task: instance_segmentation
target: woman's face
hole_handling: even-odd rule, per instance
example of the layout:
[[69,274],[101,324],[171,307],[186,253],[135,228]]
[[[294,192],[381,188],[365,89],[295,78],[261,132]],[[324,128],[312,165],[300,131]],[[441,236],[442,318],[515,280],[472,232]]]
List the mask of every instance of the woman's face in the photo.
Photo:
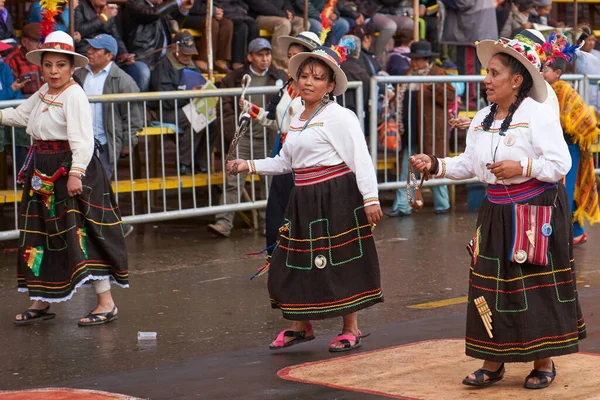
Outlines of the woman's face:
[[298,77],[298,86],[302,100],[308,104],[313,104],[321,100],[321,99],[326,93],[330,93],[334,88],[334,82],[328,82],[327,71],[325,67],[319,64],[305,65]]
[[584,41],[584,43],[582,47],[581,46],[581,50],[587,52],[591,52],[593,49],[595,45],[596,39],[594,35],[589,35]]
[[295,55],[303,51],[303,46],[295,44],[293,44],[289,46],[287,54],[288,61]]
[[[510,68],[504,65],[500,57],[496,55],[491,58],[488,64],[487,71],[488,73],[484,80],[484,84],[486,85],[486,96],[489,101],[503,106],[511,104],[515,100],[519,87],[522,83],[523,77],[517,74],[513,74]],[[516,86],[515,90],[512,86]]]
[[75,67],[71,65],[67,55],[59,53],[48,52],[44,55],[42,65],[42,72],[44,79],[48,84],[50,89],[53,89],[54,91],[62,89],[67,84],[70,82]]

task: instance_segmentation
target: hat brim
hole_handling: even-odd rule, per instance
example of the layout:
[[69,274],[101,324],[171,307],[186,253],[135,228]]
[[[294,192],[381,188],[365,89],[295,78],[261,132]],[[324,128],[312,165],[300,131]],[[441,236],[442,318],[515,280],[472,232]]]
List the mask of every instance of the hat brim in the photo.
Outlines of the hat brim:
[[196,48],[188,47],[182,47],[180,44],[179,47],[179,51],[181,51],[183,53],[190,55],[195,55],[199,54]]
[[477,56],[483,68],[487,68],[489,62],[493,56],[499,53],[505,53],[515,58],[525,67],[532,77],[533,85],[529,95],[530,97],[540,103],[542,103],[547,99],[548,93],[547,87],[544,79],[540,71],[524,57],[518,52],[510,47],[499,41],[489,40],[483,40],[477,44]]
[[421,53],[404,53],[403,55],[410,58],[429,58],[438,57],[440,53],[436,53],[430,52],[428,53],[423,54]]
[[346,75],[337,64],[322,55],[305,52],[303,53],[299,53],[292,57],[289,62],[288,67],[290,75],[296,80],[298,75],[298,70],[303,61],[309,58],[316,58],[323,61],[333,70],[335,78],[335,84],[333,93],[336,97],[342,94],[347,90],[348,82]]
[[305,40],[301,38],[289,36],[280,36],[277,40],[279,45],[286,50],[289,49],[290,45],[294,44],[298,44],[307,48],[311,51],[315,49],[319,45],[316,45]]
[[85,67],[89,62],[88,58],[80,54],[66,50],[56,49],[38,49],[28,52],[26,55],[27,60],[32,63],[36,65],[41,67],[41,63],[42,55],[45,52],[58,53],[63,54],[70,55],[74,56],[74,66],[77,68],[81,67]]

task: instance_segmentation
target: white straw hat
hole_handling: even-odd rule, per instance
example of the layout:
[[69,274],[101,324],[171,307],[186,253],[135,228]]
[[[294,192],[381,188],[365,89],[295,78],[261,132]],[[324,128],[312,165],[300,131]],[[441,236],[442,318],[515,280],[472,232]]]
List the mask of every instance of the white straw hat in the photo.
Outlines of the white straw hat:
[[28,61],[36,65],[41,66],[42,53],[46,52],[50,52],[73,55],[74,57],[74,67],[83,67],[87,65],[89,61],[86,57],[75,52],[74,43],[72,37],[66,33],[61,31],[56,31],[49,34],[40,48],[29,52],[25,55]]
[[296,80],[298,76],[298,70],[303,61],[309,58],[317,58],[325,62],[334,72],[335,86],[333,91],[333,95],[338,96],[342,94],[346,91],[348,83],[347,77],[340,67],[341,62],[345,61],[345,54],[346,48],[343,49],[344,54],[340,54],[336,49],[323,46],[319,46],[311,52],[302,52],[297,54],[291,58],[288,65],[290,76]]
[[288,36],[280,36],[277,40],[279,44],[282,48],[287,50],[291,44],[298,44],[308,48],[311,51],[322,44],[318,36],[314,33],[309,31],[299,33],[296,37]]

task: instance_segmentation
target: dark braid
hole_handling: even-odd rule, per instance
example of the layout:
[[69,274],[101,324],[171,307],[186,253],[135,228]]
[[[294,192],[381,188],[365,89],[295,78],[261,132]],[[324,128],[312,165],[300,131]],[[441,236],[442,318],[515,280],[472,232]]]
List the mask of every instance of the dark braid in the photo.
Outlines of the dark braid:
[[[505,53],[498,53],[497,55],[500,59],[503,65],[510,68],[512,74],[517,74],[523,76],[523,82],[519,89],[517,96],[516,101],[509,106],[508,113],[501,126],[499,134],[504,136],[510,125],[514,114],[522,102],[529,94],[533,86],[533,80],[529,72],[524,65],[515,58]],[[485,117],[482,125],[486,131],[489,131],[493,122],[498,109],[498,105],[494,103],[491,107],[490,113]]]

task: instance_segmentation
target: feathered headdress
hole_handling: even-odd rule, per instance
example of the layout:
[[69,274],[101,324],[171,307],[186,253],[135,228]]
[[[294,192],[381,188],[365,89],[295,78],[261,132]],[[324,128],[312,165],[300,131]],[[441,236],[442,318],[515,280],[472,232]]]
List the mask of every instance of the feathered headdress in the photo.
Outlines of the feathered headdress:
[[320,15],[321,19],[321,23],[323,28],[320,34],[321,43],[325,43],[325,38],[326,40],[328,34],[331,30],[331,25],[329,22],[331,16],[334,12],[335,7],[337,3],[337,0],[328,0],[328,1]]
[[41,0],[40,5],[42,12],[41,11],[42,18],[40,24],[40,41],[43,42],[46,36],[52,32],[56,30],[56,22],[55,20],[57,16],[63,13],[67,0]]
[[556,58],[561,58],[568,62],[572,62],[575,56],[576,51],[578,47],[577,45],[572,45],[564,34],[560,33],[551,32],[545,43],[538,49],[538,53],[543,66],[551,65]]

